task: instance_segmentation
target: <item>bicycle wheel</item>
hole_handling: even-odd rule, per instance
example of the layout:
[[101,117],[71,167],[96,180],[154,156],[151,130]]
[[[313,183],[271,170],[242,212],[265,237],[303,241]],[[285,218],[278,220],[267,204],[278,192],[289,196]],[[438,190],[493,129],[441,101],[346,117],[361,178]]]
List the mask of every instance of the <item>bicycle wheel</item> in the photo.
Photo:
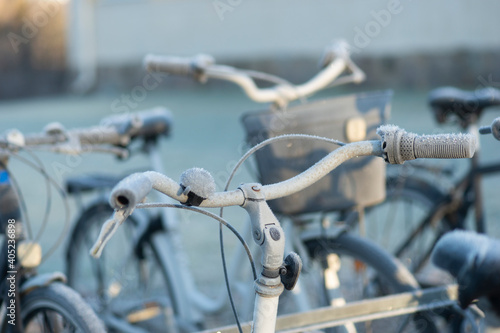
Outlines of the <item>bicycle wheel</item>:
[[[375,244],[366,239],[347,233],[334,237],[323,237],[306,240],[305,244],[311,260],[304,269],[307,274],[321,277],[322,283],[316,285],[321,287],[323,294],[322,301],[325,305],[340,306],[348,302],[397,293],[410,291],[418,289],[418,284],[412,275],[397,260]],[[437,317],[428,312],[414,314],[359,323],[331,329],[336,332],[442,332],[438,328]]]
[[99,332],[105,332],[103,324],[92,310],[78,294],[70,288],[60,283],[54,283],[45,287],[37,288],[21,298],[21,316],[24,328],[24,332],[28,333],[35,332],[86,332],[90,333]]
[[429,258],[433,247],[441,235],[454,228],[452,224],[444,214],[435,213],[439,206],[446,199],[446,195],[433,185],[420,179],[410,178],[402,179],[397,177],[387,179],[387,196],[385,201],[380,204],[366,209],[363,228],[366,237],[378,244],[401,260],[409,270],[415,274],[420,280],[420,276],[427,275],[428,278]]
[[120,331],[124,328],[131,325],[142,328],[150,332],[163,331],[176,331],[175,308],[172,303],[170,285],[168,276],[159,262],[158,255],[148,241],[141,242],[139,247],[134,246],[138,231],[139,221],[132,215],[118,230],[107,246],[99,260],[90,257],[89,251],[100,231],[103,222],[111,216],[112,210],[106,202],[102,202],[89,207],[79,218],[72,232],[67,253],[67,267],[68,284],[80,293],[83,297],[102,318],[111,331]]

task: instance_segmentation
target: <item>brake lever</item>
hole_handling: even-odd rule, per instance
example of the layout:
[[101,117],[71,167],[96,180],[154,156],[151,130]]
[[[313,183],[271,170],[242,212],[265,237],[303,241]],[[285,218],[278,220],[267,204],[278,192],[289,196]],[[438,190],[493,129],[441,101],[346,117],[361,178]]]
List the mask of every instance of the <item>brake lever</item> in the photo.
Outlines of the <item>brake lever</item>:
[[129,208],[127,209],[123,209],[115,210],[112,217],[105,222],[102,227],[99,235],[97,240],[90,250],[90,255],[97,259],[101,256],[103,250],[107,243],[112,237],[119,227],[128,217],[132,213],[133,209]]

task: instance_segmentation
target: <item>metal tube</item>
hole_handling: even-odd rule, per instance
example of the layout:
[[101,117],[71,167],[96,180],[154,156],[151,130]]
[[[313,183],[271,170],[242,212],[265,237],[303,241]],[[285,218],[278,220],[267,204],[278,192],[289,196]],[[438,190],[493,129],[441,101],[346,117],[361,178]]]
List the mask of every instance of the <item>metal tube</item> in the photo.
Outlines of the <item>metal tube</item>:
[[275,332],[276,323],[277,315],[278,308],[279,296],[271,297],[264,297],[256,294],[254,311],[253,318],[254,319],[251,333],[252,332],[259,333],[270,333]]
[[352,158],[360,156],[371,156],[369,155],[381,156],[382,152],[380,141],[362,141],[343,146],[333,151],[307,170],[296,176],[285,181],[279,183],[263,186],[262,191],[264,192],[266,200],[270,200],[287,196],[297,192],[309,186],[318,181],[342,163]]

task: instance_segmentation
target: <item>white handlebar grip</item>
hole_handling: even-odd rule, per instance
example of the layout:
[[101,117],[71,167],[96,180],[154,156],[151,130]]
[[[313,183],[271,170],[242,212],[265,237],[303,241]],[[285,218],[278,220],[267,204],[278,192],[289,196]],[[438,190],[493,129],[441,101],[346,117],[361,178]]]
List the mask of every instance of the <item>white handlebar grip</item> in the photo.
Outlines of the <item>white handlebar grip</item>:
[[168,56],[147,55],[144,59],[144,65],[147,70],[151,72],[162,72],[177,75],[191,75],[193,72],[193,63],[191,58],[176,57]]
[[474,154],[476,146],[476,138],[471,134],[457,134],[419,135],[407,132],[394,125],[383,125],[376,131],[382,137],[382,146],[384,153],[384,157],[387,162],[393,164],[401,164],[406,161],[418,158],[435,158],[446,159],[471,158]]
[[125,178],[116,185],[113,189],[110,196],[110,204],[114,209],[135,208],[136,205],[143,201],[152,189],[152,184],[150,179],[142,173],[135,173]]
[[212,56],[204,54],[200,54],[193,57],[179,57],[169,56],[147,55],[144,59],[144,65],[147,70],[151,72],[162,72],[177,75],[183,75],[187,76],[194,75],[200,75],[206,67],[212,65],[216,62]]

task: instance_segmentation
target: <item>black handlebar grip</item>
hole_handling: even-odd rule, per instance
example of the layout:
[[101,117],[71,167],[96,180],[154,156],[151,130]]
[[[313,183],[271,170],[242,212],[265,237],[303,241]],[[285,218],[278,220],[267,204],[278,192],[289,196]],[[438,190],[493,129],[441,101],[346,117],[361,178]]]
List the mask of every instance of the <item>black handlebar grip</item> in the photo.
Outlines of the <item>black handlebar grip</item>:
[[170,111],[162,107],[157,107],[157,108],[150,110],[146,112],[137,113],[136,116],[139,121],[141,125],[136,131],[130,131],[133,133],[130,133],[133,138],[137,136],[142,137],[154,137],[160,135],[169,136],[173,121],[173,117]]
[[162,135],[169,135],[173,121],[173,117],[170,111],[163,107],[157,107],[152,109],[138,112],[112,116],[104,118],[101,122],[101,126],[111,127],[115,128],[119,135],[126,135],[133,139],[137,137],[150,138],[156,137]]
[[116,185],[113,189],[110,196],[110,204],[114,209],[135,208],[136,205],[142,202],[152,189],[152,184],[149,178],[142,173],[135,173],[125,178]]
[[418,158],[435,158],[446,159],[471,158],[474,154],[476,146],[476,140],[474,136],[470,134],[449,134],[427,135],[418,135],[413,133],[409,133],[393,125],[386,125],[380,127],[377,132],[382,138],[382,146],[384,153],[384,157],[387,162],[393,164],[401,164],[406,161]]

